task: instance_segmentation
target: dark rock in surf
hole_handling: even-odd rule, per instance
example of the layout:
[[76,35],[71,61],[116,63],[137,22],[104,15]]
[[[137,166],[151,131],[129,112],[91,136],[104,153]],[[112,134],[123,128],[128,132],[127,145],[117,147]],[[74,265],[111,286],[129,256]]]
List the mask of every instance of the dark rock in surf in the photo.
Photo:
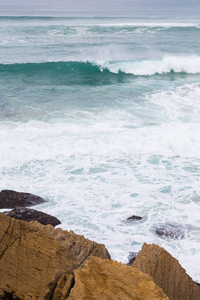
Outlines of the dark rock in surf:
[[4,214],[12,218],[18,219],[19,220],[23,220],[28,222],[33,221],[37,221],[42,224],[45,225],[51,224],[54,228],[57,224],[58,225],[62,223],[55,217],[37,210],[22,207],[18,207],[8,212],[4,212]]
[[128,261],[127,266],[131,266],[135,260],[138,253],[136,252],[130,252],[129,256],[128,257],[129,263]]
[[196,282],[195,282],[199,287],[200,285],[200,283]]
[[132,221],[141,220],[142,218],[143,217],[132,215],[134,216],[132,216],[126,219]]
[[172,223],[168,223],[166,224],[159,224],[154,226],[155,233],[159,236],[163,238],[178,239],[182,239],[185,237],[187,229],[182,225],[180,224]]
[[22,207],[27,207],[37,205],[46,202],[44,199],[38,196],[28,193],[23,193],[10,190],[2,190],[0,194],[0,209],[7,208],[14,208],[19,206]]

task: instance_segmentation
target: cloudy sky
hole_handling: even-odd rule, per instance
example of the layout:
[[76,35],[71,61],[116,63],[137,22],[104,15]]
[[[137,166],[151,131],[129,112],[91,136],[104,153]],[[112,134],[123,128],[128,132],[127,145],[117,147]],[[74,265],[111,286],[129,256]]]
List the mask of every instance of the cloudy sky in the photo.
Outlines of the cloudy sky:
[[192,5],[198,5],[200,1],[200,0],[33,0],[35,1],[29,0],[0,0],[0,5],[3,6],[27,6],[25,7],[39,6],[43,7],[48,5],[52,7],[58,7],[61,5],[65,7],[72,7],[76,8],[78,6],[84,7],[86,5],[90,5],[95,8],[104,6],[109,7],[113,7],[113,6],[121,8],[125,7],[129,7],[137,5],[138,6],[145,5],[149,6],[153,5],[158,4],[165,6],[174,6],[181,5],[179,6],[187,5],[185,6]]
[[200,12],[200,0],[0,0],[0,15],[7,11],[17,12],[28,11],[50,11],[54,10],[61,11],[100,11],[132,11],[139,8],[151,10],[155,8],[164,9],[179,10],[192,10]]

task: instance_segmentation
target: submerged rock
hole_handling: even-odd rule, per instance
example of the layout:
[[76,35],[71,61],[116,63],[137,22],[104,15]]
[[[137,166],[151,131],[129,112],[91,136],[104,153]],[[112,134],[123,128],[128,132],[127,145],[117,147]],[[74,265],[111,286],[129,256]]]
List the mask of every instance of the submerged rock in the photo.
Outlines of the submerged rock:
[[127,218],[127,220],[141,220],[142,218],[143,217],[133,215],[133,216]]
[[198,234],[199,236],[200,230],[200,229],[196,227],[189,225],[183,225],[176,223],[168,223],[164,224],[158,224],[153,227],[153,229],[157,235],[163,238],[174,239],[181,239],[185,238],[188,234]]
[[194,282],[199,286],[200,286],[200,283],[198,282]]
[[172,224],[166,223],[168,224],[159,224],[154,226],[154,228],[155,232],[158,236],[163,237],[174,239],[183,239],[185,236],[185,228],[179,224]]
[[10,190],[2,190],[0,193],[0,209],[7,208],[23,207],[27,207],[40,204],[46,202],[43,198],[40,197],[29,193],[23,193]]
[[30,222],[30,223],[12,218],[3,214],[0,214],[0,274],[0,299],[36,299],[41,300],[46,299],[52,299],[54,290],[59,279],[65,274],[70,274],[73,270],[82,266],[86,260],[93,256],[98,256],[104,258],[111,258],[104,245],[98,244],[72,232],[64,231],[61,228],[55,229],[50,225],[44,226],[37,222]]
[[149,245],[145,243],[142,248],[142,249],[138,254],[135,261],[133,262],[132,266],[139,269],[143,272],[149,274],[153,279],[156,284],[161,287],[164,293],[168,296],[170,300],[200,300],[200,286],[197,285],[181,266],[178,261],[173,257],[164,249],[155,244]]
[[[73,288],[69,292],[68,300],[77,300],[91,299],[95,300],[104,299],[114,300],[118,299],[143,300],[167,300],[168,298],[163,292],[161,288],[157,286],[149,275],[142,272],[138,269],[129,267],[121,263],[95,257],[88,260],[82,269],[76,269],[74,272],[74,281]],[[66,278],[66,282],[62,281],[62,286],[68,287],[70,278]],[[53,297],[53,300],[63,300],[67,298],[61,297]],[[55,291],[56,293],[57,287]]]
[[136,252],[130,252],[129,256],[128,257],[129,262],[127,264],[127,266],[133,265],[132,264],[135,260],[138,253]]
[[37,221],[42,224],[45,225],[51,224],[54,228],[57,224],[58,225],[62,223],[55,217],[37,210],[21,207],[17,207],[11,211],[2,213],[12,218],[18,219],[19,220],[23,220],[28,222],[33,221]]

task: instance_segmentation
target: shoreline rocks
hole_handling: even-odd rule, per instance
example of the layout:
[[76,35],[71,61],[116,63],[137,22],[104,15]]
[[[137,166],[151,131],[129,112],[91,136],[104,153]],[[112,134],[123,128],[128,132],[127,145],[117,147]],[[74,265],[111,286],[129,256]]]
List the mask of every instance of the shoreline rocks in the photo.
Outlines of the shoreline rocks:
[[141,271],[150,275],[153,279],[156,284],[161,287],[164,293],[168,296],[170,300],[200,300],[200,286],[197,285],[181,266],[178,261],[178,260],[173,257],[166,250],[162,248],[157,245],[153,244],[149,245],[145,243],[139,252],[137,256],[135,261],[133,262],[132,267],[140,269]]
[[61,228],[55,229],[50,225],[44,226],[37,222],[28,222],[15,219],[0,213],[0,267],[0,299],[51,299],[57,283],[61,276],[65,274],[71,274],[74,269],[82,267],[88,259],[94,256],[110,259],[110,255],[104,245],[85,239],[83,236],[77,235],[73,232],[63,231]]
[[12,218],[18,219],[19,220],[23,220],[28,222],[33,221],[37,221],[42,224],[44,225],[48,225],[49,224],[53,226],[54,227],[62,223],[55,217],[45,213],[33,209],[22,207],[16,207],[16,208],[12,210],[7,212],[4,212],[2,213]]
[[80,235],[75,234],[73,231],[65,231],[60,228],[55,229],[50,225],[43,225],[35,221],[28,222],[10,217],[0,213],[0,300],[16,299],[61,300],[69,299],[73,300],[82,299],[109,299],[113,300],[118,299],[153,300],[157,299],[174,300],[200,300],[200,286],[189,277],[176,259],[171,256],[166,250],[154,244],[150,245],[144,244],[142,250],[139,252],[131,266],[116,262],[111,260],[108,252],[104,245],[91,241]]
[[46,202],[46,200],[45,200],[39,196],[38,196],[28,193],[17,192],[12,190],[2,190],[0,193],[0,209],[5,209],[3,208],[11,209],[17,207],[28,207],[40,204]]
[[[61,223],[57,218],[36,210],[24,207],[18,207],[19,203],[28,206],[39,204],[45,202],[43,198],[27,193],[20,193],[12,191],[4,190],[0,194],[0,206],[15,206],[12,211],[0,213],[0,300],[18,299],[56,300],[63,300],[68,299],[75,300],[92,299],[97,300],[101,299],[154,300],[158,299],[171,300],[200,300],[200,286],[188,276],[177,260],[170,255],[167,251],[157,245],[144,245],[139,253],[131,253],[128,265],[112,261],[108,252],[104,245],[88,240],[84,236],[78,235],[71,231],[65,231],[60,228],[52,228]],[[183,228],[177,234],[167,223],[167,227],[157,227],[161,236],[174,238],[182,236]],[[133,216],[127,219],[133,221],[141,220],[143,217]]]
[[[95,299],[93,300],[105,299],[114,300],[119,299],[152,300],[165,300],[169,299],[163,292],[161,288],[156,285],[153,280],[152,277],[136,268],[131,268],[121,263],[114,261],[103,259],[97,257],[93,257],[89,260],[88,260],[82,269],[77,269],[73,272],[74,276],[74,284],[72,289],[70,290],[68,300],[74,300]],[[59,298],[53,298],[53,300],[59,300]]]

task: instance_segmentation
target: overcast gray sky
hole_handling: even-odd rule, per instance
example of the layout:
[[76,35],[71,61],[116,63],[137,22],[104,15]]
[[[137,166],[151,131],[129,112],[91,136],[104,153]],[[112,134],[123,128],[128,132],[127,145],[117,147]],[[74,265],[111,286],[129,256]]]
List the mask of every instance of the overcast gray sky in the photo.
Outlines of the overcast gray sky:
[[54,10],[77,11],[108,11],[112,10],[117,11],[122,11],[129,10],[135,8],[143,8],[145,7],[151,9],[155,7],[159,7],[161,9],[181,9],[185,8],[194,9],[200,10],[200,0],[0,0],[0,13],[6,10],[11,10],[16,11],[24,9],[27,10]]
[[67,6],[76,7],[80,5],[82,6],[90,4],[91,5],[95,7],[104,5],[106,6],[110,6],[123,7],[137,5],[137,6],[146,5],[151,6],[149,5],[158,4],[165,6],[172,6],[181,5],[179,6],[188,5],[192,5],[199,4],[200,0],[0,0],[0,5],[3,6],[36,6],[44,6],[49,5],[52,7],[58,7],[61,5],[65,7]]

